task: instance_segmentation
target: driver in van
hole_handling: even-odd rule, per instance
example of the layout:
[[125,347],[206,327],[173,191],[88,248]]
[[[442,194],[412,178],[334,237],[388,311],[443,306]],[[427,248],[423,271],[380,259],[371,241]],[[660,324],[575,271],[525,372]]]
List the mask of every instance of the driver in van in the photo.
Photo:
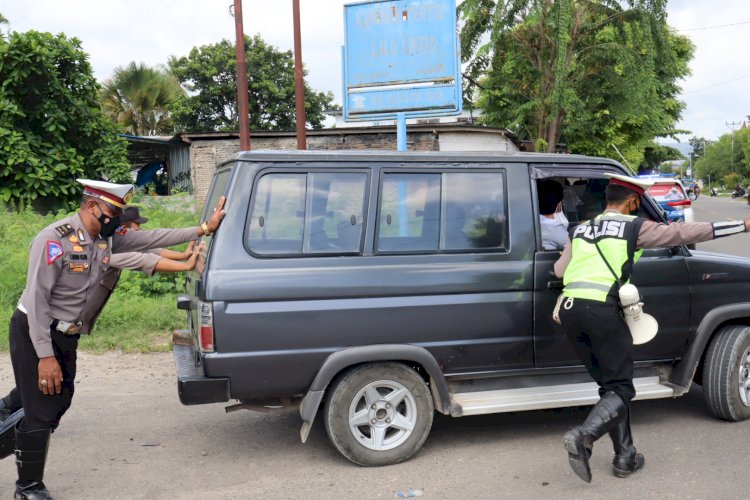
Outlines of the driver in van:
[[571,468],[583,480],[591,482],[590,458],[594,441],[609,433],[614,448],[613,473],[618,477],[625,478],[645,465],[645,458],[634,446],[630,426],[630,402],[636,394],[633,384],[633,340],[619,307],[618,283],[627,283],[643,248],[655,248],[697,243],[749,231],[750,219],[709,223],[705,222],[663,224],[636,216],[646,189],[651,185],[651,181],[607,173],[610,179],[606,189],[606,209],[592,220],[583,222],[572,230],[571,244],[565,248],[554,267],[556,276],[564,279],[563,301],[558,314],[565,334],[589,373],[599,387],[600,399],[590,412],[584,423],[569,430],[563,439]]

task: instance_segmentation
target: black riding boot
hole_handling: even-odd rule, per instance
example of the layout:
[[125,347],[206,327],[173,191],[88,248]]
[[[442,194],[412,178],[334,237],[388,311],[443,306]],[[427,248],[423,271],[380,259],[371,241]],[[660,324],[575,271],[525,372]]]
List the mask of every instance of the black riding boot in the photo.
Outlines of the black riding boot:
[[18,475],[14,499],[19,500],[51,500],[52,498],[42,481],[44,472],[50,434],[50,429],[43,429],[28,431],[20,431],[16,426],[16,460]]
[[633,444],[630,423],[630,417],[629,410],[627,410],[626,417],[620,421],[618,425],[610,432],[610,438],[612,439],[615,456],[613,460],[613,472],[616,477],[625,478],[645,465],[645,459],[643,455],[637,452]]
[[606,392],[591,411],[583,424],[568,431],[564,436],[564,444],[567,451],[570,465],[574,472],[584,481],[591,482],[591,472],[589,463],[594,441],[615,428],[626,416],[627,408],[621,398],[615,392]]
[[2,459],[13,454],[16,448],[15,439],[15,428],[17,424],[24,416],[24,409],[19,409],[0,422],[0,459]]
[[18,410],[21,409],[21,405],[20,396],[17,389],[13,388],[9,394],[4,397],[0,399],[0,422],[2,422]]

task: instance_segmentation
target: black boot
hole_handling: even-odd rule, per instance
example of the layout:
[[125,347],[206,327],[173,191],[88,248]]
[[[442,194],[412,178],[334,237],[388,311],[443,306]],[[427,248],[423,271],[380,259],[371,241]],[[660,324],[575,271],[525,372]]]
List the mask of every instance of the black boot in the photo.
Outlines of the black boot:
[[636,451],[633,443],[630,425],[630,415],[628,410],[625,417],[610,433],[615,453],[613,461],[613,472],[616,477],[625,478],[645,465],[645,457]]
[[22,431],[16,426],[16,460],[18,475],[18,479],[16,483],[15,500],[51,500],[52,498],[42,481],[44,472],[50,434],[50,429],[43,429],[28,431]]
[[15,440],[15,427],[17,424],[24,416],[24,409],[20,409],[0,422],[0,459],[2,459],[13,454],[16,447]]
[[10,393],[1,399],[0,400],[0,423],[6,420],[10,416],[21,408],[20,396],[16,388],[13,388]]
[[602,436],[616,427],[620,421],[626,417],[627,408],[621,398],[613,392],[606,392],[591,411],[583,424],[568,431],[564,436],[564,445],[567,451],[570,465],[574,472],[584,481],[591,482],[591,473],[589,462],[594,442]]

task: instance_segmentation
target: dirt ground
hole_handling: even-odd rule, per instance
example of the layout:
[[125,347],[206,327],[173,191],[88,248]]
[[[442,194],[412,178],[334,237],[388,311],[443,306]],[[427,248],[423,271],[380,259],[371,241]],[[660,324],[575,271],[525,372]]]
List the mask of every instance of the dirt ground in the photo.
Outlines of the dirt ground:
[[[700,388],[679,399],[635,402],[632,418],[637,447],[646,454],[646,468],[626,481],[611,475],[612,448],[607,437],[598,442],[591,462],[595,480],[589,485],[576,478],[568,467],[560,439],[566,430],[584,420],[587,408],[454,418],[436,415],[432,431],[420,453],[406,463],[382,468],[361,468],[346,461],[330,444],[320,420],[314,425],[307,444],[299,442],[300,415],[273,416],[243,410],[227,414],[223,404],[183,407],[177,397],[174,366],[171,353],[140,355],[111,353],[102,355],[79,353],[79,374],[73,406],[51,439],[45,482],[57,500],[118,499],[197,499],[314,498],[359,499],[396,498],[413,492],[429,499],[559,498],[622,499],[642,498],[717,499],[746,497],[747,440],[750,422],[732,423],[718,421],[706,413]],[[0,499],[11,498],[16,474],[13,458],[0,461]],[[0,391],[5,392],[13,385],[8,353],[0,354]]]

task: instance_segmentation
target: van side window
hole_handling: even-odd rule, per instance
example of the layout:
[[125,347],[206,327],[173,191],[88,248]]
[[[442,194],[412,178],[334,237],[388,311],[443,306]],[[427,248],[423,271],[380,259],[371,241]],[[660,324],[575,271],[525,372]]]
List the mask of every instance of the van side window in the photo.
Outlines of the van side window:
[[505,209],[503,175],[499,172],[490,172],[486,173],[443,173],[443,196],[442,225],[441,249],[450,250],[497,249],[507,247],[505,236],[507,232]]
[[440,189],[441,175],[437,174],[385,174],[383,182],[379,214],[378,251],[437,251],[439,240]]
[[301,174],[270,173],[261,177],[257,184],[251,210],[248,237],[248,246],[253,253],[270,255],[285,254],[348,254],[361,252],[362,228],[367,180],[367,175],[363,173],[316,173]]
[[379,210],[377,252],[408,252],[475,251],[479,249],[501,249],[506,247],[507,228],[505,210],[503,174],[499,172],[467,173],[384,174]]

